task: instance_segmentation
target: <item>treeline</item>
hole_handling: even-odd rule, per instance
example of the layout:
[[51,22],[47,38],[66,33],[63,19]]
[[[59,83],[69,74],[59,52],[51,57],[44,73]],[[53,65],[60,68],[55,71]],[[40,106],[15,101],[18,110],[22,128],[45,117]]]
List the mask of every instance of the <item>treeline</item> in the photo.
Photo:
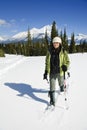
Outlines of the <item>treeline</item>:
[[85,41],[79,43],[81,44],[76,44],[75,41],[75,37],[73,32],[71,35],[71,39],[69,42],[68,37],[66,32],[66,28],[64,28],[64,30],[59,33],[57,27],[56,28],[56,23],[57,22],[53,21],[51,31],[51,35],[49,39],[47,32],[47,28],[45,31],[45,37],[36,41],[35,42],[32,38],[31,40],[31,36],[29,28],[28,27],[27,40],[26,42],[21,42],[21,41],[17,43],[0,44],[0,56],[6,56],[3,54],[7,53],[5,54],[14,54],[18,55],[31,56],[42,56],[46,55],[47,50],[52,44],[52,39],[56,36],[60,36],[62,40],[62,45],[65,50],[67,50],[68,53],[86,52],[87,52],[87,42]]

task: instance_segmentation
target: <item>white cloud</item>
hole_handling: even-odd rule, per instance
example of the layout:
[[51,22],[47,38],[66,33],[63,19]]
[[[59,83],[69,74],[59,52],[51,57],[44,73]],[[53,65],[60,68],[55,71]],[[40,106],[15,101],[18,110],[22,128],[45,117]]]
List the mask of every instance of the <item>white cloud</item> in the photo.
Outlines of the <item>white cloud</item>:
[[6,20],[0,19],[0,26],[9,26],[11,24],[6,21]]
[[0,19],[0,25],[4,25],[8,23],[4,20]]
[[17,30],[12,30],[11,32],[15,33],[19,31]]

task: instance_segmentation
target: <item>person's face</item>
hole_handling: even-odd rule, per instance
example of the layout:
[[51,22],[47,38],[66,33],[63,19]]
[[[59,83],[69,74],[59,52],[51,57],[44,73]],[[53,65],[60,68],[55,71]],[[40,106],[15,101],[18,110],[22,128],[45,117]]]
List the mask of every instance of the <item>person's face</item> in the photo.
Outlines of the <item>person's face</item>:
[[59,47],[60,45],[60,43],[56,42],[55,43],[54,41],[53,46],[55,49]]

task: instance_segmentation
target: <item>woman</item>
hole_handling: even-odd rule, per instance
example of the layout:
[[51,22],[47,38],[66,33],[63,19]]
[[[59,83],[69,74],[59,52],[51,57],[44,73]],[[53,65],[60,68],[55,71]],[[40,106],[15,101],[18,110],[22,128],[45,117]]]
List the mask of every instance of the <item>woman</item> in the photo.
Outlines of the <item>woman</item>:
[[50,105],[54,105],[55,107],[55,91],[56,87],[55,89],[56,84],[56,80],[57,78],[60,88],[60,92],[63,92],[64,90],[64,72],[67,71],[68,68],[70,63],[69,58],[67,53],[62,47],[62,42],[60,37],[54,37],[52,42],[52,46],[48,51],[46,57],[45,64],[45,68],[44,79],[47,79],[47,75],[49,74],[50,84],[50,89],[49,93],[50,97]]

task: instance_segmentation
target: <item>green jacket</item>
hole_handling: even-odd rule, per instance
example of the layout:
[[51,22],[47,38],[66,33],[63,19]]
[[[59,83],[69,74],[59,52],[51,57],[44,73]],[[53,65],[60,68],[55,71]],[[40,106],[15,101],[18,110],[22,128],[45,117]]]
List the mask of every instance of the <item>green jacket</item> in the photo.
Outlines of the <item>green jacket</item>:
[[[60,65],[60,75],[63,76],[62,66],[61,68],[62,65],[66,65],[68,69],[70,62],[68,55],[68,54],[64,49],[64,52],[62,48],[59,54]],[[48,49],[45,61],[45,69],[48,73],[49,75],[50,73],[50,61],[51,55],[49,50]]]

